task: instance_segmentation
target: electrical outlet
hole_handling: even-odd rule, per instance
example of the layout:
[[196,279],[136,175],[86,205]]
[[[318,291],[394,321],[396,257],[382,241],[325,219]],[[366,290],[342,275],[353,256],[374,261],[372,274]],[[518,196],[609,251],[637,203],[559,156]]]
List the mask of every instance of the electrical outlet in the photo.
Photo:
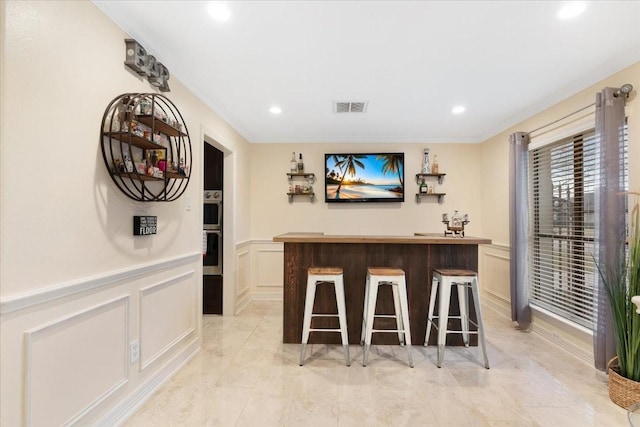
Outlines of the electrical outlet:
[[139,360],[140,354],[140,347],[139,342],[140,341],[136,340],[130,343],[130,363],[133,363]]

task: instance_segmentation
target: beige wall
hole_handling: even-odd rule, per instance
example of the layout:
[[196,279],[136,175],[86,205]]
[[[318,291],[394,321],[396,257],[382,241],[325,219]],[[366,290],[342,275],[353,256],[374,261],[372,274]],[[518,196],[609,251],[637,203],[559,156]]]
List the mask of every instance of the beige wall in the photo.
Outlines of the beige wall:
[[[200,347],[201,295],[202,142],[205,137],[225,150],[227,205],[225,279],[231,286],[225,294],[225,311],[235,309],[236,270],[235,241],[249,239],[249,144],[172,76],[169,82],[172,91],[166,94],[182,113],[190,134],[194,161],[190,183],[183,197],[172,203],[139,203],[126,198],[112,183],[102,159],[99,142],[100,121],[108,102],[124,92],[154,92],[150,84],[124,68],[125,34],[89,1],[4,1],[0,3],[1,14],[0,187],[0,332],[0,425],[57,425],[75,421],[87,426],[106,416],[106,420],[120,419],[131,407],[192,355]],[[159,227],[157,236],[132,237],[132,215],[157,215]],[[129,344],[137,340],[140,344],[140,361],[129,364]]]
[[[468,235],[477,235],[481,233],[480,184],[476,178],[481,172],[479,161],[480,146],[476,144],[351,144],[252,144],[251,200],[253,204],[251,213],[252,235],[254,239],[270,239],[275,235],[291,231],[317,231],[329,234],[412,234],[419,231],[442,232],[441,214],[445,212],[451,213],[456,209],[469,214],[472,222],[468,226]],[[324,153],[345,153],[346,152],[405,152],[405,203],[327,204],[324,199]],[[430,156],[438,155],[441,172],[446,174],[442,185],[438,185],[436,180],[429,181],[437,186],[437,191],[447,193],[441,205],[436,198],[423,198],[421,203],[416,203],[415,195],[418,191],[415,174],[420,173],[422,164],[422,152],[425,147],[430,147]],[[308,198],[297,196],[291,204],[286,195],[289,185],[287,174],[292,151],[302,152],[305,163],[305,171],[316,173],[315,189],[317,200],[311,204]]]

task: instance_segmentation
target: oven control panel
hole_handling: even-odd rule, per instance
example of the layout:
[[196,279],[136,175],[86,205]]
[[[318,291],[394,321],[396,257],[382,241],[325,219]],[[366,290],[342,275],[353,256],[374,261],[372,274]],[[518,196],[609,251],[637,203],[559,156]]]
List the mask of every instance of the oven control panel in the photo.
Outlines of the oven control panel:
[[220,190],[206,190],[208,191],[204,191],[204,201],[205,203],[210,202],[218,202],[222,200],[222,191]]

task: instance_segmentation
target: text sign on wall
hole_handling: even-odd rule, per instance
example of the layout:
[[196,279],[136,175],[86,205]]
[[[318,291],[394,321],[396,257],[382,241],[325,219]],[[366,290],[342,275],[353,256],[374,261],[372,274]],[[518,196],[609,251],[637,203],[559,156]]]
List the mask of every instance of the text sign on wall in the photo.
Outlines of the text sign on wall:
[[157,216],[134,216],[133,227],[133,236],[148,235],[152,235],[157,233]]

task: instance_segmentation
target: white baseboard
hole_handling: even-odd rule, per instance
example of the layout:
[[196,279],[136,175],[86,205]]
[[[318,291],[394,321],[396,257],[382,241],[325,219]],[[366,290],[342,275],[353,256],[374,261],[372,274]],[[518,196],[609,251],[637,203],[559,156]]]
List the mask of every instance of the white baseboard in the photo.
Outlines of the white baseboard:
[[481,296],[482,300],[482,305],[493,310],[495,312],[506,318],[511,319],[511,309],[510,304],[502,299],[497,297],[491,293],[483,292]]
[[538,307],[532,307],[532,331],[538,335],[543,337],[558,347],[593,366],[594,362],[593,345],[593,336],[592,332],[585,328],[561,318],[556,315]]
[[189,344],[179,356],[172,360],[156,372],[136,389],[133,393],[123,399],[116,405],[95,424],[99,426],[108,426],[121,425],[139,409],[157,390],[191,360],[196,355],[200,348],[200,340],[196,339]]
[[532,332],[535,333],[544,338],[567,353],[571,354],[589,364],[593,365],[594,362],[593,357],[593,353],[583,349],[579,346],[573,344],[560,334],[553,330],[543,327],[541,327],[534,322],[532,328]]
[[261,301],[283,301],[283,289],[273,291],[267,291],[253,292],[250,296],[250,300]]
[[249,305],[252,300],[250,297],[248,292],[245,292],[244,294],[237,299],[235,308],[234,312],[236,315],[238,314],[245,308]]

